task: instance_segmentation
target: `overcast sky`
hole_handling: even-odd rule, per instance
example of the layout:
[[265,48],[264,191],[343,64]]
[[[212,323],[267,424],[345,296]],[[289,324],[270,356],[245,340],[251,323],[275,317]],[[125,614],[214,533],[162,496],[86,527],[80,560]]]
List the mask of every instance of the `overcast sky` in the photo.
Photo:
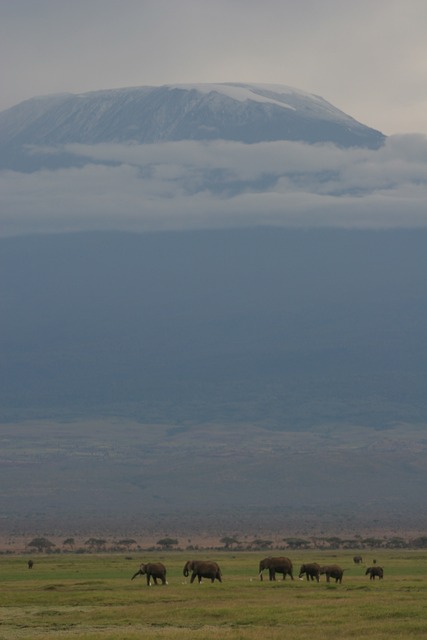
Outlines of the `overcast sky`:
[[67,152],[87,159],[82,166],[22,173],[8,170],[0,172],[0,235],[103,229],[151,230],[260,225],[359,228],[427,227],[427,0],[208,0],[0,0],[1,109],[33,96],[62,92],[80,92],[117,87],[202,82],[253,82],[286,84],[319,95],[357,120],[390,136],[381,149],[338,149],[332,145],[308,146],[301,143],[276,142],[247,145],[218,141],[210,144],[185,141],[158,145],[68,145]]
[[0,110],[33,96],[67,91],[80,92],[96,89],[149,84],[237,81],[287,84],[319,95],[358,120],[387,134],[411,132],[427,133],[427,0],[264,0],[0,0],[0,54],[2,62],[0,73]]

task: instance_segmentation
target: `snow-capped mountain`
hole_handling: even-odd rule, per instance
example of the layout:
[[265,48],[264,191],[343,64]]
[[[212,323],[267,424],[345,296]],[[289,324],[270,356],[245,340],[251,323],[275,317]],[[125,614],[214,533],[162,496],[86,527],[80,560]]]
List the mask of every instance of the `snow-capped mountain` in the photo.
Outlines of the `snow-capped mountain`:
[[70,143],[148,143],[189,140],[229,140],[247,143],[283,140],[303,141],[308,143],[329,142],[342,147],[358,146],[378,149],[384,141],[383,134],[356,121],[320,97],[282,85],[225,83],[211,84],[168,85],[158,87],[148,86],[98,91],[81,94],[66,94],[32,98],[0,113],[0,143],[3,148],[1,163],[3,167],[16,164],[24,147],[64,145]]

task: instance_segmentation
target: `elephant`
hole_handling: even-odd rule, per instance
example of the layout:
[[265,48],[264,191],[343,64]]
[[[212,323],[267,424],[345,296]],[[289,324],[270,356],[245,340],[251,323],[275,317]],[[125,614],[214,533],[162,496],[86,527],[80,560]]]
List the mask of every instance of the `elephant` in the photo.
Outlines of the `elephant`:
[[344,570],[340,566],[336,565],[327,565],[320,568],[320,574],[326,574],[326,580],[329,584],[331,577],[334,578],[336,583],[342,583],[342,581]]
[[141,564],[139,570],[132,576],[131,580],[133,580],[136,576],[141,575],[147,575],[147,585],[151,587],[151,577],[157,586],[157,579],[161,580],[162,584],[163,585],[167,584],[166,575],[166,569],[164,565],[160,563],[153,563]]
[[372,567],[368,567],[366,570],[365,575],[370,575],[370,580],[374,580],[377,576],[380,580],[383,579],[384,572],[383,568],[377,565],[377,566]]
[[202,583],[202,578],[209,578],[213,584],[216,578],[220,582],[222,582],[222,574],[219,566],[216,562],[212,561],[192,560],[194,561],[187,561],[183,570],[183,574],[186,578],[192,572],[190,583],[193,583],[196,577],[198,578],[198,583]]
[[306,564],[302,564],[300,568],[299,577],[301,579],[305,573],[307,581],[311,578],[312,582],[315,578],[319,583],[320,577],[320,565],[317,563],[310,563]]
[[259,566],[259,572],[260,580],[263,581],[263,571],[268,568],[269,572],[269,580],[274,582],[276,573],[283,573],[283,580],[285,580],[287,573],[293,581],[293,567],[292,563],[290,559],[286,557],[272,557],[270,556],[260,561]]
[[355,564],[359,564],[363,562],[362,556],[360,555],[355,555],[353,558],[353,560]]

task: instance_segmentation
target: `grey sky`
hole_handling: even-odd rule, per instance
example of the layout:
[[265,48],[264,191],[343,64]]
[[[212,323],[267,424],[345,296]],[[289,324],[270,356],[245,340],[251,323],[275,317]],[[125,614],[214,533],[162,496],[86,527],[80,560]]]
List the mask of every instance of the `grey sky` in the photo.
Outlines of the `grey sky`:
[[230,81],[282,83],[318,94],[360,121],[386,133],[427,132],[427,1],[421,0],[305,0],[88,0],[0,0],[1,110],[35,95],[68,91],[81,92],[94,89],[151,84]]

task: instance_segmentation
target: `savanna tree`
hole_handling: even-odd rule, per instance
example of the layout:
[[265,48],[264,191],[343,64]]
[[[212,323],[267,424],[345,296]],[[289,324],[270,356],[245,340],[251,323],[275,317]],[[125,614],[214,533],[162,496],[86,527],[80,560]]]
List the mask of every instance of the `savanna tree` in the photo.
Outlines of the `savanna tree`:
[[28,543],[28,547],[37,549],[37,551],[42,552],[48,552],[52,550],[52,548],[56,546],[53,542],[44,537],[35,537]]

